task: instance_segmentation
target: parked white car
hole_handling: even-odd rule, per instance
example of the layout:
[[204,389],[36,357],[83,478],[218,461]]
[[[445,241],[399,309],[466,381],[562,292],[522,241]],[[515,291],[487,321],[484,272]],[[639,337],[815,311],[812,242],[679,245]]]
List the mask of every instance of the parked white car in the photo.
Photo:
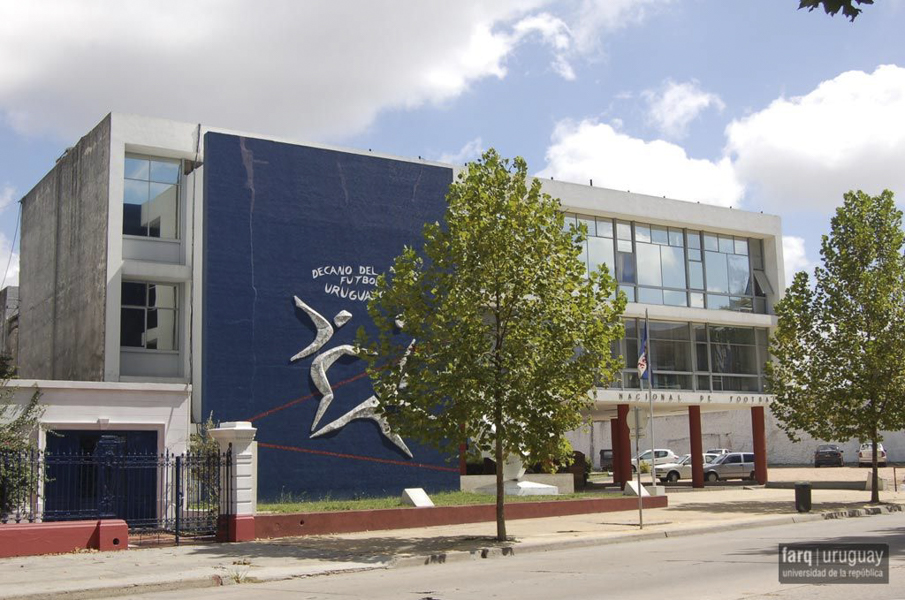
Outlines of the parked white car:
[[[655,474],[658,479],[671,483],[674,483],[681,479],[692,479],[692,469],[691,454],[686,454],[680,460],[675,463],[666,463],[655,467]],[[710,464],[720,455],[716,454],[703,454],[704,465]]]
[[[872,456],[872,442],[865,442],[860,445],[858,456],[858,461],[859,467],[865,466],[870,467],[873,461]],[[882,444],[878,442],[877,447],[877,461],[879,467],[887,467],[887,454]]]
[[[654,458],[653,462],[654,466],[669,463],[675,463],[679,461],[679,456],[671,450],[667,449],[654,449]],[[651,464],[651,450],[648,450],[640,454],[638,458],[633,458],[631,462],[633,472],[637,471],[638,459]]]

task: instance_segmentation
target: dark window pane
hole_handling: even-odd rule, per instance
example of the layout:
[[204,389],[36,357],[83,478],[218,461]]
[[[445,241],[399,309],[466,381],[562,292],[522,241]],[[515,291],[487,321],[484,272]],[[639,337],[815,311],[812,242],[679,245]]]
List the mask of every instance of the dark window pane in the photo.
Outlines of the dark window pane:
[[707,342],[707,337],[706,326],[702,324],[692,324],[693,334],[695,341],[702,342]]
[[710,341],[713,342],[755,345],[754,328],[733,327],[723,326],[710,326]]
[[684,322],[665,322],[655,321],[650,323],[650,339],[671,340],[678,341],[689,340],[690,335],[689,332],[688,324]]
[[723,391],[760,392],[759,379],[755,377],[731,377],[723,376]]
[[766,306],[766,302],[764,298],[757,298],[757,296],[754,300],[754,312],[758,314],[767,314]]
[[751,346],[746,346],[723,344],[715,344],[711,343],[711,364],[713,373],[748,374],[758,374],[757,354],[755,348]]
[[699,343],[695,344],[696,360],[695,370],[700,371],[710,371],[708,357],[709,355],[706,344]]
[[688,390],[692,389],[692,375],[654,373],[653,376],[653,389],[667,389]]
[[756,341],[758,346],[766,348],[767,344],[767,329],[755,329]]
[[121,308],[121,346],[128,347],[143,347],[145,328],[145,309]]
[[625,334],[625,339],[638,339],[639,335],[638,334],[639,331],[636,319],[623,319],[624,328]]
[[690,344],[688,342],[674,341],[651,340],[651,362],[655,371],[685,371],[689,372],[693,371],[692,364]]
[[753,312],[753,300],[749,297],[730,297],[730,309],[739,312]]
[[762,240],[750,238],[748,243],[749,247],[749,252],[752,258],[753,268],[763,270],[764,268],[762,248]]
[[121,304],[125,306],[130,306],[145,307],[147,302],[146,293],[146,284],[142,283],[128,282],[122,282],[121,291]]
[[623,372],[623,384],[626,389],[640,389],[640,382],[636,370],[628,370]]
[[617,252],[616,261],[618,281],[621,283],[636,283],[636,276],[634,258],[633,254],[621,252]]
[[707,375],[699,375],[696,377],[697,381],[697,389],[701,391],[710,391],[711,389],[710,377]]

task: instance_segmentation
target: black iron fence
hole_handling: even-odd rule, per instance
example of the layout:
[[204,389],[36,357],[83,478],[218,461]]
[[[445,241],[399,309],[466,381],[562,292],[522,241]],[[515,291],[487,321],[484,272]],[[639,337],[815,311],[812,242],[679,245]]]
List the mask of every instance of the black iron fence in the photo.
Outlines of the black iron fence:
[[99,443],[93,453],[49,453],[38,451],[0,451],[0,523],[42,522],[110,518],[125,519],[132,533],[171,533],[178,544],[180,537],[210,537],[216,535],[219,516],[229,514],[231,503],[229,484],[232,466],[231,448],[225,453],[147,454],[126,454],[115,444]]

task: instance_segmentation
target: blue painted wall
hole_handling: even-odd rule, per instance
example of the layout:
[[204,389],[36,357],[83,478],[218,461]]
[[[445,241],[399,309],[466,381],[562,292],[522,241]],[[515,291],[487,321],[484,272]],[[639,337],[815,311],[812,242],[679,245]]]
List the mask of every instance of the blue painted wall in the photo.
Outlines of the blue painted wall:
[[[457,464],[436,452],[406,440],[414,456],[410,459],[383,436],[374,421],[355,421],[329,436],[311,439],[311,427],[320,398],[309,373],[313,355],[293,363],[289,359],[313,341],[316,329],[307,315],[293,304],[295,295],[330,321],[343,309],[354,315],[319,352],[353,342],[359,326],[371,327],[365,304],[374,274],[386,271],[405,244],[420,245],[423,223],[442,219],[451,169],[208,132],[205,138],[203,298],[203,412],[219,421],[252,420],[259,431],[259,498],[272,499],[284,494],[339,497],[397,494],[405,487],[423,487],[429,491],[458,488]],[[373,394],[361,360],[343,356],[327,372],[336,396],[319,425],[328,424]]]

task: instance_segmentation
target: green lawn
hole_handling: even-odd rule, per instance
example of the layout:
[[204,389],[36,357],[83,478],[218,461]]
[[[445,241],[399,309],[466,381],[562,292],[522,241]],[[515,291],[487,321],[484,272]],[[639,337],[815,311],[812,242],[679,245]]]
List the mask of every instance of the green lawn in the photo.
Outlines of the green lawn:
[[[258,511],[279,513],[322,512],[381,509],[404,507],[399,496],[389,497],[365,498],[350,500],[338,500],[328,499],[305,501],[289,501],[258,504]],[[441,492],[429,496],[436,506],[457,506],[491,504],[495,503],[495,496],[491,495],[465,492]],[[506,503],[549,501],[621,497],[620,493],[595,493],[577,493],[552,496],[506,496]]]

